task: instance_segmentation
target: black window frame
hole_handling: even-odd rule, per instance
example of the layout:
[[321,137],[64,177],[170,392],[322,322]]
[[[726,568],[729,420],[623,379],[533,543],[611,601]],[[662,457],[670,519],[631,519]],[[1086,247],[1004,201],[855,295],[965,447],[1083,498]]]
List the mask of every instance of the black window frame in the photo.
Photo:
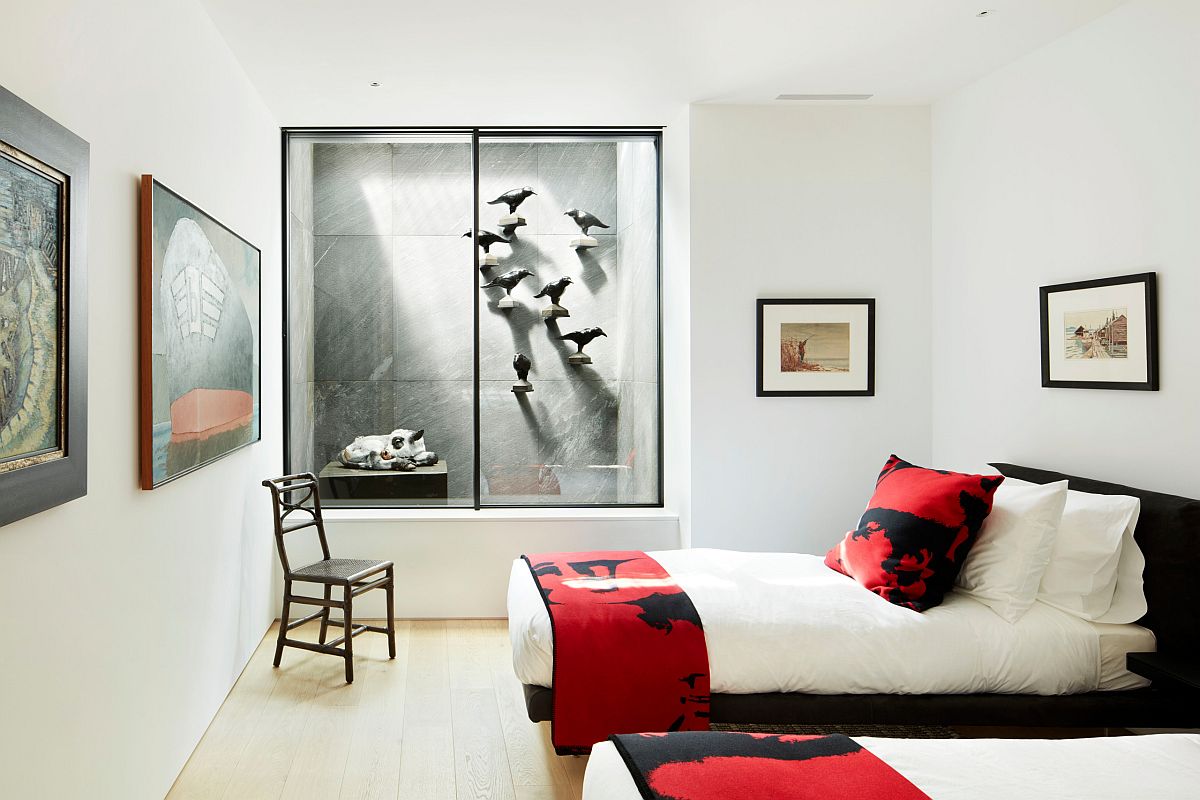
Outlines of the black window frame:
[[[291,469],[291,424],[290,303],[291,267],[289,247],[290,181],[291,138],[385,137],[407,135],[468,135],[471,141],[473,215],[472,220],[473,241],[472,260],[478,258],[479,204],[479,139],[546,137],[601,138],[638,137],[651,139],[655,147],[656,195],[656,243],[657,429],[657,501],[644,503],[582,503],[576,502],[531,504],[483,502],[480,469],[480,295],[475,292],[473,310],[473,505],[412,505],[390,504],[347,506],[354,510],[481,510],[506,509],[539,510],[570,509],[640,509],[665,507],[665,461],[663,315],[663,127],[591,126],[503,126],[499,127],[413,126],[369,126],[365,127],[281,127],[281,160],[282,402],[282,456],[285,469]],[[341,510],[336,506],[328,506],[331,511]]]

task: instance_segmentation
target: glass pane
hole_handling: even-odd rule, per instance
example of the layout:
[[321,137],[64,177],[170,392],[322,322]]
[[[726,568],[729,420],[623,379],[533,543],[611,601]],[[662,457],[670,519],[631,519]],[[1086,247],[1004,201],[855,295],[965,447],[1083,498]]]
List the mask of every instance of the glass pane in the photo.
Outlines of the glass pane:
[[365,138],[293,137],[289,145],[289,185],[290,471],[314,471],[322,476],[322,499],[329,506],[474,505],[473,372],[473,276],[470,239],[462,235],[470,228],[473,185],[470,135],[391,135]]
[[[659,498],[658,218],[657,151],[653,138],[531,136],[524,138],[483,136],[479,146],[479,213],[481,236],[499,235],[480,267],[480,448],[481,504],[488,505],[658,504]],[[528,360],[527,382],[519,378]]]

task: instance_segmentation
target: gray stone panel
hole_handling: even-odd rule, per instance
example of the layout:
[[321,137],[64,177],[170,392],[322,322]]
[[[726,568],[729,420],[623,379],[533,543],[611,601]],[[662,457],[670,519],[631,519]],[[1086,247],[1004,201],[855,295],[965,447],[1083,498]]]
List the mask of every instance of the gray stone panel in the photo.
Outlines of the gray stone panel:
[[290,141],[289,146],[289,179],[288,183],[289,199],[289,211],[311,232],[313,225],[314,208],[313,203],[313,144],[309,142]]
[[399,143],[392,145],[392,234],[398,236],[459,236],[471,227],[472,220],[470,208],[472,199],[471,151],[469,143]]
[[314,384],[310,382],[291,384],[289,395],[290,404],[289,413],[289,449],[290,461],[285,470],[290,474],[307,471],[318,472],[313,457],[314,435]]
[[392,418],[394,427],[425,430],[426,446],[436,452],[448,466],[448,490],[452,500],[473,502],[473,472],[474,466],[472,381],[397,381],[395,385],[394,411]]
[[315,241],[315,285],[314,308],[315,339],[314,370],[316,380],[386,380],[392,377],[394,329],[391,238],[375,236],[316,236]]
[[390,235],[392,223],[392,144],[361,143],[343,144],[319,143],[313,146],[314,220],[313,228],[316,235]]
[[496,487],[495,501],[502,503],[535,503],[540,501],[520,495],[521,500],[514,500],[513,486],[523,483],[536,483],[542,464],[542,436],[550,421],[542,395],[549,390],[549,382],[543,385],[535,380],[535,391],[527,394],[515,394],[510,391],[516,375],[511,380],[481,381],[480,406],[480,465],[485,485]]
[[657,167],[654,143],[647,141],[630,141],[617,143],[618,181],[617,231],[622,231],[631,225],[647,222],[654,227],[657,223]]
[[396,380],[472,380],[473,344],[474,335],[472,293],[476,290],[475,271],[471,265],[471,240],[453,236],[398,236],[393,239],[394,256],[392,309],[394,317],[394,357],[392,373]]
[[292,382],[307,382],[313,379],[314,272],[313,265],[313,236],[293,214],[288,216],[289,253],[288,286],[289,348],[289,369]]
[[388,432],[395,428],[395,384],[390,381],[317,381],[314,386],[314,465],[319,469],[336,457],[337,453],[357,436]]
[[621,404],[619,414],[619,444],[618,457],[631,469],[620,472],[620,503],[658,503],[659,438],[658,417],[658,387],[657,383],[637,382],[622,382],[621,387]]
[[579,235],[579,228],[571,218],[564,215],[564,211],[573,207],[590,213],[609,225],[609,229],[593,228],[590,234],[598,238],[615,234],[617,230],[616,185],[617,181],[616,144],[612,142],[543,144],[538,146],[538,185],[545,187],[545,193],[540,198],[540,206],[545,212],[538,230],[538,234],[562,234]]

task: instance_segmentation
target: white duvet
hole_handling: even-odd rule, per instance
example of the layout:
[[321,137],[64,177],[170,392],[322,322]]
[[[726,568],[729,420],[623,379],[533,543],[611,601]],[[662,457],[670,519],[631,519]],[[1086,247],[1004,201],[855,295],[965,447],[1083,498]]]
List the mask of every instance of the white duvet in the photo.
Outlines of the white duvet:
[[[1102,681],[1101,649],[1096,626],[1037,602],[1016,624],[1009,624],[980,602],[952,592],[942,605],[921,613],[893,605],[824,565],[819,556],[783,553],[754,553],[704,549],[650,552],[688,593],[704,624],[713,693],[805,692],[812,693],[1018,693],[1052,695],[1145,685],[1137,680]],[[513,564],[508,597],[509,624],[516,674],[523,684],[552,686],[553,642],[549,615],[525,562],[518,558]]]
[[[1185,734],[1063,740],[915,740],[853,737],[861,744],[902,774],[934,800],[1012,800],[1017,797],[1041,800],[1190,800],[1200,795],[1200,736]],[[583,800],[640,800],[640,794],[619,754],[609,741],[594,746],[584,778]]]

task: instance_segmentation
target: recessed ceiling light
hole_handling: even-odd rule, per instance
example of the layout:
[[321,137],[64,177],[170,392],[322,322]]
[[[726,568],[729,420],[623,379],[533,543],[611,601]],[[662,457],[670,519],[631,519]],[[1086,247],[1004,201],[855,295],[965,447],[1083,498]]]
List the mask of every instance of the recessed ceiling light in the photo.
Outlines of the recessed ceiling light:
[[863,94],[836,93],[832,94],[779,94],[775,100],[794,101],[847,101],[866,100],[872,98],[874,94]]
[[369,85],[372,87],[380,87],[381,83],[377,81],[372,81]]
[[985,9],[977,12],[976,16],[980,18],[987,17],[995,13],[995,9]]

